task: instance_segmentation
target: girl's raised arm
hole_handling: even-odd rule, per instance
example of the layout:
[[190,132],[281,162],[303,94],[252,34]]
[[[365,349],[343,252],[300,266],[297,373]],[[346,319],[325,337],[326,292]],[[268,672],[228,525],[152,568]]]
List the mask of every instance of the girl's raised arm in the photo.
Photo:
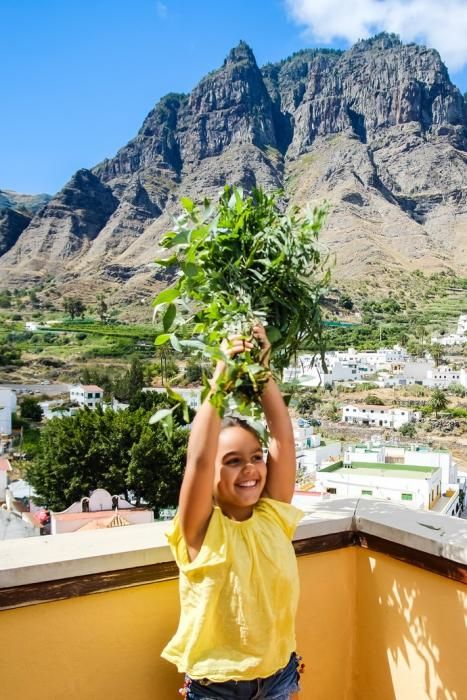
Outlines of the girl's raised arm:
[[[261,401],[270,435],[267,463],[267,477],[265,491],[265,495],[277,500],[290,503],[293,495],[296,477],[296,465],[295,440],[291,421],[288,410],[281,393],[273,377],[271,376],[261,397]],[[254,335],[263,347],[263,364],[268,365],[270,346],[263,326],[255,326]]]
[[216,409],[211,403],[208,395],[194,418],[188,443],[186,467],[180,492],[178,513],[182,532],[186,543],[190,559],[194,559],[201,548],[212,512],[213,488],[215,460],[220,429],[220,418]]
[[[181,528],[190,559],[194,559],[202,546],[213,509],[213,496],[215,465],[221,422],[217,409],[210,403],[210,394],[208,394],[194,419],[188,443],[187,456],[187,462],[180,493],[178,514]],[[223,350],[225,354],[231,357],[252,347],[251,343],[238,337],[233,337],[223,344]],[[218,362],[213,379],[214,382],[225,369],[224,362]]]

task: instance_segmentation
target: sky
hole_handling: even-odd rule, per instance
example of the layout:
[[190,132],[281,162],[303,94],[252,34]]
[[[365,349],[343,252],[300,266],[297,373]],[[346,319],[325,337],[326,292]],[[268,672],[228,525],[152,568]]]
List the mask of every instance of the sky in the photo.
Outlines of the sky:
[[145,117],[162,96],[170,92],[189,92],[206,73],[220,66],[231,48],[243,39],[252,47],[259,65],[280,60],[303,48],[319,46],[347,48],[357,40],[384,30],[398,33],[404,41],[417,41],[438,50],[449,69],[451,79],[463,93],[467,91],[467,0],[302,0],[93,0],[0,0],[0,54],[2,97],[0,112],[0,188],[25,193],[56,193],[80,167],[91,168],[105,158],[110,158],[137,133]]

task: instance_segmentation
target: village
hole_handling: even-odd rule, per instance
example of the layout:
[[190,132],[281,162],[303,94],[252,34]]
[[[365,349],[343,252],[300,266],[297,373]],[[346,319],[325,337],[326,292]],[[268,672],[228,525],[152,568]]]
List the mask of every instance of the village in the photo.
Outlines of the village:
[[[459,396],[467,395],[467,367],[461,363],[438,364],[428,350],[423,358],[411,357],[405,348],[396,344],[393,348],[382,347],[375,351],[358,351],[354,350],[326,352],[323,358],[304,354],[284,372],[285,385],[312,391],[321,387],[331,393],[339,389],[339,403],[331,401],[335,414],[331,422],[325,411],[311,415],[299,402],[293,412],[297,459],[297,481],[294,502],[305,508],[316,502],[345,497],[381,498],[401,504],[411,508],[458,517],[463,517],[467,484],[467,460],[460,451],[460,459],[438,441],[420,439],[416,429],[423,424],[423,411],[405,402],[400,390],[419,386],[435,396],[434,410],[437,416],[447,407],[445,392],[453,391]],[[49,511],[46,503],[37,503],[33,489],[23,478],[11,478],[18,473],[11,465],[22,452],[15,444],[12,419],[17,409],[17,390],[0,388],[0,527],[1,539],[121,526],[155,520],[153,508],[133,505],[120,495],[109,494],[104,488],[82,496],[81,501],[71,504],[62,512]],[[38,402],[45,422],[54,418],[74,415],[84,408],[95,410],[97,406],[115,411],[127,410],[128,404],[114,399],[104,402],[104,389],[96,385],[69,385],[67,396]],[[467,343],[467,314],[458,318],[457,333],[432,338],[432,343],[461,347]],[[195,411],[201,403],[201,387],[172,387]],[[175,504],[158,515],[163,519],[172,517],[176,510]],[[379,389],[387,395],[389,388],[392,401],[386,403],[377,396]],[[164,387],[143,387],[143,391],[165,394]],[[359,388],[371,392],[363,402]],[[456,445],[466,445],[461,432]]]

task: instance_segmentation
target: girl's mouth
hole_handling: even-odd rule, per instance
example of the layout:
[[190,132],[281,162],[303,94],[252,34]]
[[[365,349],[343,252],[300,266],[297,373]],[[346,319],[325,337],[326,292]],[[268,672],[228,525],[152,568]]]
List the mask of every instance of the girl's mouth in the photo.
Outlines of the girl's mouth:
[[239,482],[235,485],[241,488],[254,488],[258,484],[258,480],[249,480],[247,481]]

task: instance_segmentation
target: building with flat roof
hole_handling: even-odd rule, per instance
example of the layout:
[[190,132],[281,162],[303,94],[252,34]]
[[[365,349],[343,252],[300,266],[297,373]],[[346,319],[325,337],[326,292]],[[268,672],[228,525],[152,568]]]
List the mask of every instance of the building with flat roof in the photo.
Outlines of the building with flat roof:
[[408,423],[420,420],[421,414],[406,407],[401,407],[374,405],[352,404],[347,404],[342,407],[342,422],[353,424],[373,426],[387,428],[398,429]]
[[403,504],[418,509],[429,510],[449,515],[459,515],[461,510],[459,499],[459,485],[457,481],[457,466],[448,451],[435,450],[419,445],[404,446],[370,442],[349,447],[345,450],[343,460],[336,461],[317,472],[315,490],[340,497],[369,497],[382,498]]
[[441,497],[441,470],[436,468],[407,465],[361,462],[354,462],[346,465],[342,462],[338,462],[323,469],[317,473],[317,481],[316,486],[323,491],[341,497],[356,497],[367,496],[386,499],[404,504],[419,509],[430,510]]

